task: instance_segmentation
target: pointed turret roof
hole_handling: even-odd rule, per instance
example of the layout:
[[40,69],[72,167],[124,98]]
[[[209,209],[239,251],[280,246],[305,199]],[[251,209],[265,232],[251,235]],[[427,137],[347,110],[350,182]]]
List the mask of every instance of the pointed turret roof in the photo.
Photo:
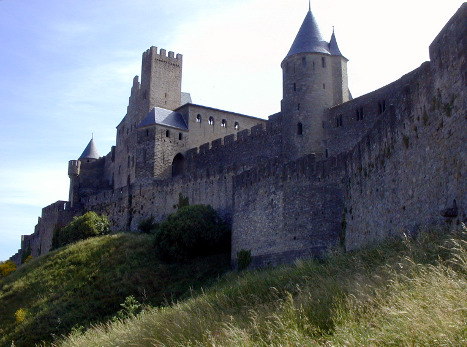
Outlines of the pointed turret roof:
[[97,148],[92,138],[79,158],[80,160],[83,159],[99,159],[99,157],[100,157],[98,153]]
[[330,54],[328,47],[328,43],[324,41],[321,34],[316,21],[310,9],[305,18],[293,43],[286,57],[288,57],[300,53],[319,53]]
[[329,45],[329,49],[331,54],[341,56],[345,58],[341,52],[338,46],[334,31],[334,27],[333,30],[331,38]]

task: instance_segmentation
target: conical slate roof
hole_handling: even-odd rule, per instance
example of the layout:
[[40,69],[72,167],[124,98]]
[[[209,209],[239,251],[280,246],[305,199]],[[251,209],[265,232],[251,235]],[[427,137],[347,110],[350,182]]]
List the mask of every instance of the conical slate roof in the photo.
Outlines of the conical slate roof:
[[286,57],[288,57],[300,53],[319,53],[330,54],[328,47],[328,43],[324,41],[320,32],[316,21],[310,9],[305,18],[293,43]]
[[99,159],[100,156],[99,155],[95,144],[92,138],[79,158],[80,159]]
[[329,45],[329,49],[331,54],[334,55],[342,56],[343,57],[342,53],[341,53],[339,48],[337,42],[334,31],[334,28],[333,31]]

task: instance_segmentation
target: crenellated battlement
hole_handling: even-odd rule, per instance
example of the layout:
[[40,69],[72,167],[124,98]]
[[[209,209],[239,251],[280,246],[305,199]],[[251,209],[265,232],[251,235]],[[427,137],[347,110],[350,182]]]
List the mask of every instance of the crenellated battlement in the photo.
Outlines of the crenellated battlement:
[[149,59],[154,59],[160,62],[164,62],[165,63],[170,64],[181,67],[182,66],[183,56],[182,54],[177,54],[175,55],[173,51],[169,51],[167,55],[167,53],[166,49],[162,49],[162,47],[158,52],[158,48],[154,46],[153,46],[146,50],[143,54],[143,63]]
[[70,160],[68,166],[68,175],[71,177],[75,177],[79,176],[80,173],[81,163],[79,160]]

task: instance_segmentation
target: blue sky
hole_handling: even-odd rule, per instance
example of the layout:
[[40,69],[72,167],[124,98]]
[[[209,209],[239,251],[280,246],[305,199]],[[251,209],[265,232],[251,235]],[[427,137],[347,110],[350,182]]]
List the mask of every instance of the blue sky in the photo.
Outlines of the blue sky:
[[[176,1],[122,0],[0,0],[0,260],[8,259],[20,247],[20,235],[32,233],[42,208],[58,200],[68,200],[67,161],[78,158],[93,134],[101,155],[105,155],[115,143],[115,127],[125,115],[132,79],[140,73],[141,53],[152,45],[184,54],[183,90],[190,92],[195,103],[265,118],[279,110],[282,92],[280,63],[288,51],[308,9],[307,0],[268,1],[264,0],[180,0]],[[428,46],[462,2],[457,0],[433,1],[410,1],[328,0],[312,2],[312,9],[325,39],[329,40],[333,24],[341,51],[348,58],[349,85],[353,96],[359,96],[391,82],[428,60]]]

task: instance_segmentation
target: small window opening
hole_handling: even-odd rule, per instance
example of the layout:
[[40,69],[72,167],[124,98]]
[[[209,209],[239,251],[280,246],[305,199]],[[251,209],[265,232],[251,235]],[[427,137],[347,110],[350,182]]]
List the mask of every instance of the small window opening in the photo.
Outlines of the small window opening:
[[227,121],[224,119],[222,119],[221,123],[221,127],[226,128],[227,126]]
[[300,110],[300,103],[298,103],[297,108],[297,110]]
[[324,82],[323,84],[323,89],[326,89]]
[[237,122],[235,122],[234,127],[235,130],[239,130],[239,123]]
[[297,125],[297,133],[298,135],[302,135],[303,133],[303,126],[301,122],[300,121]]
[[130,160],[131,160],[130,156],[128,156],[127,161],[127,167],[130,168]]
[[315,63],[313,60],[312,67],[313,71],[315,71]]
[[146,137],[149,136],[149,131],[150,130],[146,129]]
[[336,118],[336,127],[342,127],[343,125],[343,115],[341,114],[342,115],[338,115]]
[[325,57],[322,57],[322,67],[325,68],[326,68],[326,61]]
[[357,108],[356,113],[357,121],[363,120],[363,108],[361,107],[359,108]]
[[201,123],[201,116],[199,113],[196,117],[196,121],[197,123]]
[[296,83],[294,83],[293,86],[293,90],[296,91]]
[[210,125],[214,125],[214,118],[213,117],[209,117],[208,124]]
[[307,63],[306,61],[306,57],[302,57],[302,64],[305,68]]
[[183,138],[183,134],[181,133],[179,133],[179,140],[182,140]]
[[168,130],[166,130],[166,137],[170,137],[170,131]]
[[328,158],[329,157],[328,150],[326,147],[325,153],[325,157]]
[[383,100],[378,103],[379,109],[379,114],[383,113],[384,112],[386,107],[385,104],[385,100]]

